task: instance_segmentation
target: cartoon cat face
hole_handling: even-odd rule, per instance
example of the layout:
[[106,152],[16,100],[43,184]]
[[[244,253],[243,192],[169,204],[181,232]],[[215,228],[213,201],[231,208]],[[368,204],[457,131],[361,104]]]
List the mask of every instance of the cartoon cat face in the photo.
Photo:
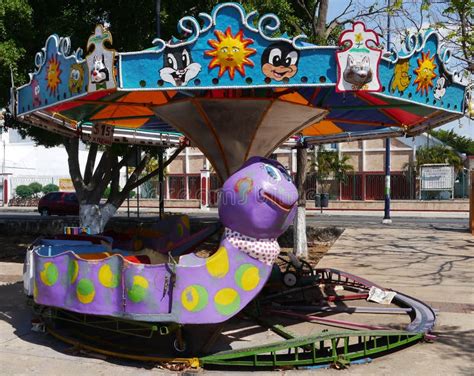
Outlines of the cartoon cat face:
[[356,86],[362,86],[372,81],[373,74],[370,65],[370,60],[368,56],[363,57],[363,59],[357,62],[354,57],[349,54],[347,59],[347,63],[343,75],[345,81]]
[[94,56],[93,63],[93,68],[91,74],[91,82],[94,83],[100,83],[105,82],[109,80],[109,71],[106,65],[105,58],[103,54],[101,58]]
[[171,84],[174,86],[183,86],[187,85],[189,81],[197,76],[201,69],[201,65],[192,61],[192,57],[189,50],[184,47],[179,47],[177,48],[168,48],[164,51],[163,56],[164,58],[163,67],[160,71],[160,76],[162,80]]
[[289,175],[283,166],[276,161],[260,157],[252,157],[236,172],[226,180],[221,191],[219,206],[219,216],[224,225],[233,230],[255,238],[275,238],[282,234],[292,222],[296,211],[297,191]]

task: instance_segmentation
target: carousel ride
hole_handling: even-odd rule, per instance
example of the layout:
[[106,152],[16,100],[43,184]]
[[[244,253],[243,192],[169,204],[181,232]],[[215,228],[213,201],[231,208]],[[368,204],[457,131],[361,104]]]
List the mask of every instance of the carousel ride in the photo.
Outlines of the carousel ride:
[[[167,146],[177,145],[183,135],[206,155],[223,183],[219,204],[219,219],[225,229],[215,253],[203,258],[195,254],[195,245],[212,232],[190,234],[187,216],[163,220],[147,238],[153,252],[144,253],[120,243],[119,235],[63,235],[38,240],[28,251],[24,277],[26,294],[32,299],[35,311],[52,335],[93,351],[140,360],[176,360],[202,366],[298,367],[365,359],[399,349],[422,339],[430,339],[436,313],[423,302],[395,291],[391,305],[384,306],[366,301],[374,290],[385,293],[385,289],[360,277],[332,269],[315,269],[295,257],[281,258],[277,239],[293,221],[298,193],[283,165],[267,158],[274,149],[296,134],[298,147],[338,140],[378,137],[411,136],[463,116],[465,85],[446,67],[450,54],[433,31],[407,38],[405,51],[381,51],[377,34],[358,21],[340,35],[339,46],[316,46],[278,32],[279,19],[270,13],[259,18],[255,11],[247,14],[238,3],[218,4],[210,14],[201,13],[199,20],[185,16],[177,26],[187,39],[155,40],[152,48],[143,51],[118,53],[111,48],[111,32],[99,25],[88,40],[85,60],[80,50],[70,53],[70,39],[51,35],[35,60],[37,68],[28,84],[12,90],[13,114],[23,122],[86,141]],[[269,329],[284,340],[255,338],[249,347],[245,341],[231,341],[227,330],[247,331],[256,324],[264,334]],[[368,317],[354,322],[326,317],[335,314]],[[185,354],[191,358],[175,358],[176,354]],[[203,190],[208,189],[208,182],[203,179]],[[329,332],[326,326],[340,328]]]

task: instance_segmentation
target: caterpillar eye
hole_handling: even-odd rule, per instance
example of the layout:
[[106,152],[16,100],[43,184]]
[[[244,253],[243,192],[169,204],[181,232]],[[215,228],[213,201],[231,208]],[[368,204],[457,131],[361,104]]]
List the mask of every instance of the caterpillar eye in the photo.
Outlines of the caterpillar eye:
[[273,166],[266,164],[265,165],[265,169],[268,175],[273,179],[277,181],[279,181],[281,180],[281,176],[278,170],[278,169]]

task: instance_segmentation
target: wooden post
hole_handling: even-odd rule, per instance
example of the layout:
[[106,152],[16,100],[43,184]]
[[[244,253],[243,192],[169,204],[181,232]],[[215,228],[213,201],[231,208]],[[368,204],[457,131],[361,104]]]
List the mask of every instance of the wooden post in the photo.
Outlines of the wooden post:
[[469,221],[471,234],[474,235],[474,170],[471,170],[470,175],[470,214]]

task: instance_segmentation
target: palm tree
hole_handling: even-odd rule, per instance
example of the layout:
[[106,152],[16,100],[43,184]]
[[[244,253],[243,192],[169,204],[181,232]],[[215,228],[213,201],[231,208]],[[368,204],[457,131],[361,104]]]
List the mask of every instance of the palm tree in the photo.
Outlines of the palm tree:
[[419,174],[421,166],[427,164],[446,164],[450,165],[454,167],[456,174],[463,169],[463,162],[461,158],[455,151],[448,147],[443,145],[434,145],[436,146],[425,147],[421,147],[417,150],[416,155],[416,162],[406,163],[404,167],[406,171],[407,170],[414,170],[418,174]]
[[348,162],[350,157],[346,155],[342,155],[340,156],[338,152],[333,150],[325,150],[321,144],[318,148],[317,155],[312,158],[313,159],[309,166],[311,170],[316,172],[316,178],[320,187],[320,194],[328,193],[329,185],[329,178],[333,177],[338,183],[347,181],[348,173],[354,169]]

